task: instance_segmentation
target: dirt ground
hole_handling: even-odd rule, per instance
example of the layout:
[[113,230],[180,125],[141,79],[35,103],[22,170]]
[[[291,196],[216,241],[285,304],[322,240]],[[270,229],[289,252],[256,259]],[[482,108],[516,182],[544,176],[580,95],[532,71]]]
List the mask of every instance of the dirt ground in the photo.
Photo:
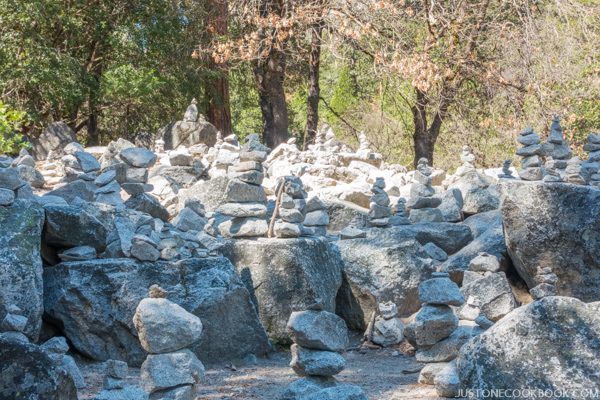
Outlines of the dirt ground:
[[[335,377],[340,381],[360,385],[371,400],[426,399],[438,399],[433,386],[417,385],[418,371],[421,365],[412,357],[404,355],[393,349],[354,349],[343,354],[347,360],[346,369]],[[230,400],[276,399],[287,385],[298,378],[288,365],[291,357],[288,351],[280,351],[271,354],[268,358],[218,366],[207,368],[205,380],[199,389],[197,400]],[[80,399],[91,399],[102,389],[103,363],[79,363],[88,385],[80,394]],[[139,369],[130,368],[129,381],[133,384],[138,383]]]

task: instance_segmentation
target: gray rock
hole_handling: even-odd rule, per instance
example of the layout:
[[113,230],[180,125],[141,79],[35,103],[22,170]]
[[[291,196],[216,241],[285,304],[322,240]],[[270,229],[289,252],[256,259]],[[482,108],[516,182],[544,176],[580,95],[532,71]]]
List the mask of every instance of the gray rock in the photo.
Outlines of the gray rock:
[[12,204],[14,202],[15,198],[14,191],[9,189],[0,188],[0,206],[8,206]]
[[160,202],[154,197],[146,193],[142,193],[130,197],[125,203],[128,208],[149,214],[154,218],[158,218],[168,223],[169,218],[169,214],[166,208],[160,204]]
[[30,185],[35,188],[44,188],[45,180],[43,175],[33,167],[28,165],[18,165],[17,170],[21,179],[26,182]]
[[0,304],[0,318],[4,318],[12,306],[16,305],[22,311],[18,312],[29,321],[23,331],[31,340],[37,340],[41,325],[41,318],[43,310],[42,297],[43,288],[42,273],[42,261],[40,252],[42,229],[44,221],[44,212],[41,206],[36,203],[18,200],[8,207],[0,207],[0,260]]
[[268,229],[268,225],[266,220],[257,218],[231,218],[219,224],[218,228],[221,235],[228,238],[236,238],[257,237],[266,236]]
[[463,304],[465,300],[460,290],[456,284],[448,278],[437,277],[423,281],[419,284],[418,291],[419,300],[423,303],[459,306]]
[[438,363],[430,363],[426,364],[420,372],[418,380],[418,384],[433,385],[434,381],[435,376],[445,368],[447,364],[446,362],[440,362]]
[[416,353],[416,359],[418,362],[431,363],[445,362],[453,360],[457,357],[462,346],[474,336],[475,336],[483,331],[473,326],[459,326],[450,336],[436,343],[430,347],[419,348]]
[[198,144],[203,143],[209,146],[214,146],[218,130],[216,127],[207,121],[203,120],[196,121],[181,121],[173,122],[160,129],[157,133],[157,137],[162,137],[165,142],[165,150],[175,149],[180,145],[188,147]]
[[449,362],[434,378],[434,383],[438,396],[450,398],[458,397],[460,391],[461,383],[455,362]]
[[125,167],[122,173],[125,176],[121,176],[121,174],[118,174],[118,179],[119,183],[146,183],[148,179],[148,168],[138,168],[129,166],[125,164]]
[[205,181],[199,181],[189,188],[181,191],[178,193],[179,199],[179,203],[182,209],[186,200],[191,199],[200,201],[205,207],[208,212],[216,211],[219,206],[226,203],[224,194],[228,184],[229,180],[227,177],[218,177]]
[[45,205],[46,215],[46,220],[44,230],[44,241],[47,245],[61,247],[90,246],[101,252],[106,247],[107,231],[108,227],[82,207],[75,206]]
[[116,179],[116,171],[114,170],[105,170],[107,171],[101,173],[94,181],[95,184],[100,187],[106,185]]
[[127,361],[131,365],[140,366],[146,355],[140,344],[133,322],[136,307],[147,294],[147,288],[157,283],[169,293],[169,299],[200,318],[203,325],[203,334],[199,341],[193,345],[192,349],[202,361],[209,364],[239,358],[251,353],[262,356],[269,348],[266,334],[260,323],[249,294],[227,259],[220,257],[209,257],[170,262],[141,263],[131,259],[102,259],[64,263],[44,268],[44,307],[47,315],[62,326],[65,335],[77,351],[94,360],[118,359]]
[[339,354],[335,352],[309,349],[293,344],[291,348],[292,359],[289,366],[298,374],[302,376],[306,375],[313,376],[332,376],[339,373],[344,369],[346,362],[344,358]]
[[60,253],[59,254],[59,258],[63,261],[75,261],[88,260],[96,258],[96,249],[91,246],[78,246],[66,250]]
[[443,222],[444,218],[441,210],[436,208],[422,208],[418,209],[411,209],[409,214],[409,218],[412,223],[437,222]]
[[423,247],[424,251],[426,252],[429,257],[437,261],[444,261],[448,259],[448,255],[440,248],[434,244],[432,243],[426,243]]
[[48,353],[57,354],[66,354],[69,349],[68,345],[65,338],[58,336],[59,337],[54,337],[50,339],[43,343],[40,347]]
[[416,342],[419,347],[424,346],[431,346],[440,341],[448,337],[458,327],[458,319],[454,314],[450,307],[443,305],[424,305],[416,316],[414,322],[412,323]]
[[182,231],[188,231],[193,230],[198,231],[202,231],[207,222],[207,219],[199,215],[191,209],[186,207],[181,210],[177,216],[173,219],[171,223],[178,229]]
[[442,199],[438,197],[417,197],[413,198],[410,198],[406,205],[407,207],[411,209],[434,208],[438,207],[442,203]]
[[300,236],[301,232],[300,225],[292,223],[280,221],[276,221],[274,225],[274,233],[277,238],[296,238]]
[[287,324],[287,328],[293,341],[300,346],[312,349],[339,352],[345,351],[348,341],[348,333],[346,325],[340,317],[332,313],[325,311],[310,311],[298,311],[291,314]]
[[75,134],[71,128],[65,123],[61,121],[49,124],[43,131],[40,136],[32,141],[33,147],[33,154],[36,160],[43,160],[47,159],[49,155],[59,156],[63,154],[63,149],[70,143],[75,141]]
[[134,167],[141,168],[150,168],[155,164],[157,157],[153,152],[147,149],[136,147],[131,147],[122,150],[119,154],[120,158],[130,165]]
[[299,210],[294,208],[290,209],[280,208],[279,211],[279,215],[284,222],[298,224],[302,223],[304,219],[304,215]]
[[322,389],[316,392],[311,393],[306,396],[300,398],[303,400],[367,400],[367,396],[361,388],[357,386],[349,384],[340,384],[333,387]]
[[481,314],[475,319],[475,323],[483,329],[488,329],[494,325],[494,323],[488,319],[485,315]]
[[329,224],[329,216],[326,210],[317,210],[308,212],[307,212],[304,219],[303,224],[307,226],[325,226]]
[[[600,368],[598,337],[600,330],[600,321],[598,317],[600,302],[586,304],[574,298],[558,297],[546,297],[515,310],[463,347],[457,360],[457,366],[461,382],[467,388],[486,390],[502,387],[513,388],[560,389],[564,394],[583,389],[595,391],[600,389],[600,383],[596,375]],[[548,365],[550,356],[552,361],[552,368]]]
[[356,228],[350,227],[346,227],[340,231],[340,239],[344,240],[347,239],[351,239],[366,238],[367,234],[364,230]]
[[27,325],[28,319],[24,316],[7,313],[4,318],[0,323],[0,331],[11,331],[24,333]]
[[464,204],[462,210],[466,214],[475,214],[493,210],[499,208],[499,197],[497,192],[493,187],[493,179],[476,171],[471,171],[460,177],[458,181],[452,184],[448,189],[457,189],[461,192]]
[[66,202],[70,204],[78,197],[83,200],[90,202],[94,200],[94,196],[97,186],[92,182],[85,181],[81,180],[76,180],[49,192],[43,196],[55,196],[63,198]]
[[336,294],[341,284],[343,264],[339,253],[336,248],[323,238],[299,238],[295,239],[278,239],[238,240],[231,246],[223,250],[225,255],[232,261],[254,300],[264,327],[272,338],[289,343],[289,335],[286,329],[286,325],[291,312],[315,307],[331,312],[335,311]]
[[16,190],[26,183],[21,179],[17,170],[12,168],[0,168],[0,188],[8,189],[12,191]]
[[176,151],[169,153],[169,161],[172,167],[173,166],[189,166],[191,165],[193,161],[193,157],[189,153],[177,151]]
[[150,400],[194,400],[196,397],[192,385],[183,385],[175,388],[157,391],[150,395]]
[[358,387],[350,384],[340,383],[332,378],[306,377],[295,381],[290,384],[281,395],[280,400],[368,400],[363,391]]
[[193,352],[186,349],[175,352],[163,354],[150,354],[141,366],[140,375],[142,385],[145,390],[150,393],[183,385],[192,385],[200,382],[204,377],[205,370],[203,365]]
[[226,215],[236,217],[257,217],[262,218],[266,217],[267,211],[267,206],[261,203],[226,203],[217,207],[216,212]]
[[381,346],[386,347],[395,345],[401,342],[403,338],[404,326],[399,318],[391,318],[387,319],[380,316],[375,320],[372,338],[372,342]]
[[83,171],[85,173],[96,171],[100,170],[100,165],[94,156],[90,154],[83,151],[78,151],[74,153],[74,155],[78,162],[80,167]]
[[236,179],[241,181],[247,183],[255,185],[261,185],[264,179],[264,175],[261,171],[251,170],[250,171],[238,172],[230,172],[227,176],[231,179]]
[[72,379],[77,389],[81,389],[87,387],[83,376],[73,357],[67,355],[63,355],[59,358],[61,358],[61,364],[62,368],[66,370],[68,374]]
[[517,305],[510,286],[504,272],[500,272],[487,275],[473,282],[468,283],[460,289],[466,298],[473,297],[479,301],[481,311],[487,318],[493,321],[497,321],[514,309]]
[[125,362],[117,360],[108,360],[105,364],[107,376],[118,379],[126,379],[128,374],[128,366]]
[[515,182],[511,185],[501,184],[503,222],[507,248],[514,266],[531,289],[538,284],[536,278],[538,265],[548,267],[559,277],[556,286],[557,294],[578,298],[584,301],[595,301],[600,298],[600,190],[587,186],[560,183],[522,182]]
[[500,269],[500,264],[496,256],[483,252],[476,257],[470,261],[469,268],[470,271],[479,272],[498,272]]
[[462,208],[464,204],[461,192],[458,188],[446,190],[441,196],[441,202],[438,207],[442,213],[445,222],[458,222],[463,220]]
[[144,349],[150,353],[164,353],[176,351],[190,346],[200,338],[202,331],[202,323],[198,317],[188,312],[180,306],[164,298],[146,298],[141,301],[137,307],[133,320],[141,344]]
[[102,390],[93,400],[148,400],[148,394],[142,389],[136,386],[126,384],[121,388],[109,390]]
[[121,184],[121,188],[127,192],[128,194],[132,196],[137,195],[143,193],[150,192],[154,190],[154,186],[150,184],[140,183],[134,183],[126,182]]
[[5,399],[45,399],[68,400],[77,400],[77,391],[72,379],[64,369],[59,366],[39,347],[34,344],[19,339],[12,335],[0,332],[0,380],[1,396]]
[[147,236],[141,235],[134,235],[132,239],[131,251],[131,255],[141,261],[156,261],[160,257],[160,253],[157,249],[157,245],[150,240]]
[[267,199],[263,188],[259,185],[249,184],[236,179],[231,179],[228,183],[225,192],[225,199],[227,202],[240,203],[265,203]]

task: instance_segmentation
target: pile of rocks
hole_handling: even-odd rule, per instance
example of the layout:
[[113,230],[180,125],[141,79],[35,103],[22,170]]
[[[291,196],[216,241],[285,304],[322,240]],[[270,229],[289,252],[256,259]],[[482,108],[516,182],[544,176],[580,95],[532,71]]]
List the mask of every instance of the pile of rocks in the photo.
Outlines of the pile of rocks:
[[178,305],[166,299],[167,293],[157,285],[152,285],[149,290],[149,297],[142,300],[137,307],[133,320],[142,348],[149,353],[141,368],[141,378],[143,387],[150,395],[150,399],[176,398],[182,400],[194,400],[195,385],[199,384],[204,375],[204,366],[192,351],[188,348],[201,337],[202,329],[202,324],[199,318],[184,309]]
[[468,145],[463,145],[461,154],[459,159],[464,163],[456,170],[456,175],[461,176],[465,175],[467,172],[474,171],[475,167],[474,163],[476,158],[471,149]]
[[117,175],[115,170],[109,169],[99,175],[94,181],[97,188],[94,193],[94,201],[100,203],[110,204],[115,206],[122,205],[123,201],[120,194],[121,188],[116,179]]
[[539,135],[533,131],[533,130],[530,126],[519,134],[518,142],[523,145],[516,153],[518,156],[522,157],[521,164],[521,170],[517,171],[522,180],[531,181],[541,180],[543,176],[542,162],[540,158],[544,153]]
[[257,134],[251,134],[239,153],[239,162],[229,167],[228,172],[229,181],[225,191],[225,203],[216,210],[221,214],[231,218],[218,224],[218,229],[222,236],[234,238],[245,237],[257,237],[264,236],[268,230],[268,225],[265,218],[267,198],[264,189],[261,185],[264,178],[262,163],[266,158],[269,148],[261,144]]
[[18,197],[28,197],[27,194],[31,194],[31,188],[20,177],[16,169],[8,167],[2,167],[0,164],[0,206],[10,206]]
[[321,198],[317,196],[309,197],[304,211],[305,215],[303,223],[303,236],[326,236],[327,232],[327,226],[330,221],[327,206]]
[[378,177],[373,184],[371,191],[373,194],[370,199],[369,218],[369,222],[371,226],[380,227],[384,227],[390,225],[390,218],[392,214],[392,210],[390,206],[390,200],[386,191],[384,190],[386,185],[384,178]]
[[512,162],[513,161],[508,159],[503,161],[502,171],[498,176],[498,178],[503,179],[515,179],[515,178],[512,174],[511,166]]
[[63,166],[66,181],[72,181],[76,179],[81,179],[86,181],[90,181],[94,180],[96,171],[100,170],[101,166],[94,156],[89,153],[85,152],[84,148],[77,142],[70,142],[64,149],[65,154],[61,159]]
[[589,153],[588,160],[581,164],[581,170],[585,177],[588,184],[595,187],[600,188],[600,133],[591,133],[588,137],[583,149]]
[[0,323],[0,332],[14,332],[20,337],[24,340],[28,340],[24,333],[28,322],[28,318],[22,315],[22,311],[19,307],[14,304],[10,304],[5,308],[7,308],[5,317],[3,319]]
[[382,155],[371,150],[371,144],[367,138],[366,134],[364,132],[360,132],[358,136],[359,142],[359,147],[357,151],[356,150],[356,155],[362,160],[370,163],[377,166],[381,163],[382,159]]
[[287,324],[287,328],[294,343],[291,347],[292,357],[290,365],[297,374],[306,377],[291,383],[280,398],[286,400],[344,398],[350,398],[358,400],[366,399],[364,392],[357,386],[338,383],[333,377],[344,369],[346,361],[339,353],[344,352],[348,343],[348,334],[345,322],[338,316],[330,312],[318,310],[310,310],[306,311],[295,312],[291,314]]
[[445,397],[456,397],[460,384],[452,361],[458,356],[459,350],[471,335],[471,331],[465,327],[459,327],[459,321],[450,306],[460,307],[464,302],[464,298],[457,285],[451,281],[448,274],[443,272],[434,272],[431,278],[420,283],[418,290],[418,296],[423,306],[416,316],[414,321],[405,328],[405,336],[417,349],[416,355],[417,361],[428,363],[423,369],[419,378],[419,382],[425,384],[435,384],[438,395]]
[[124,361],[112,360],[106,360],[105,367],[106,374],[103,381],[103,389],[93,400],[148,400],[148,394],[141,388],[127,383],[126,379],[128,375],[128,365]]
[[530,293],[535,301],[545,297],[550,296],[556,296],[556,284],[558,281],[558,276],[551,271],[553,270],[549,267],[542,267],[538,266],[536,275],[534,279],[538,284],[534,287],[530,289]]
[[67,354],[69,347],[65,338],[63,337],[53,337],[40,346],[54,363],[56,365],[64,369],[71,377],[77,389],[83,389],[86,385],[84,379],[73,357]]
[[378,307],[379,313],[373,324],[372,331],[367,332],[366,336],[372,342],[383,347],[387,347],[395,345],[399,343],[403,340],[404,325],[398,316],[398,310],[396,304],[390,301],[388,302],[379,303]]
[[394,226],[403,225],[407,225],[411,223],[409,217],[406,207],[406,199],[402,197],[398,197],[397,201],[392,210],[394,215],[390,219],[390,224]]
[[288,176],[283,178],[280,182],[281,187],[279,189],[281,192],[280,197],[276,203],[278,205],[275,216],[279,218],[274,222],[273,231],[274,235],[279,238],[291,238],[298,237],[302,234],[303,230],[304,211],[306,207],[306,193],[303,188],[302,182],[299,178],[292,176]]
[[119,157],[123,162],[121,171],[117,171],[117,175],[121,175],[119,181],[124,190],[133,197],[152,191],[153,187],[147,184],[148,176],[148,170],[156,163],[157,157],[153,152],[144,148],[134,147],[130,147],[122,150],[119,154]]
[[411,222],[415,223],[420,222],[440,222],[444,220],[442,212],[437,208],[441,203],[441,198],[435,196],[435,190],[432,186],[432,177],[431,179],[432,169],[429,167],[427,158],[421,158],[418,162],[417,169],[414,173],[412,185],[410,191],[410,196],[407,205],[410,210],[409,218]]
[[560,119],[556,116],[552,122],[547,143],[544,146],[544,151],[546,155],[546,160],[544,165],[545,169],[545,174],[542,181],[549,182],[561,182],[566,180],[565,172],[568,160],[573,156],[569,145],[564,137],[563,130],[560,124]]

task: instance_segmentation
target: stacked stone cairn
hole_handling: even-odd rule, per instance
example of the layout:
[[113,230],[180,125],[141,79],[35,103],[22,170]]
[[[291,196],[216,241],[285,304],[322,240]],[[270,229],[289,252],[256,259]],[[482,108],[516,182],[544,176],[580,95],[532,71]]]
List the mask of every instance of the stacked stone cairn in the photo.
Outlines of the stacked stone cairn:
[[11,166],[16,168],[21,178],[35,188],[43,188],[45,183],[45,179],[43,175],[36,168],[35,160],[29,153],[25,148],[20,150],[18,157],[14,159]]
[[22,311],[16,304],[10,304],[7,306],[6,315],[0,323],[0,332],[11,332],[12,335],[18,336],[21,340],[28,341],[27,337],[24,333],[28,323],[28,318],[22,315]]
[[65,338],[63,337],[53,337],[40,346],[48,355],[55,365],[59,366],[65,370],[70,375],[74,382],[77,389],[83,389],[86,385],[83,376],[73,358],[67,354],[69,347]]
[[517,150],[516,154],[522,158],[521,163],[521,168],[518,172],[520,179],[528,181],[534,181],[541,180],[544,176],[542,165],[542,161],[540,157],[544,155],[544,150],[541,144],[541,140],[538,134],[534,132],[532,128],[530,126],[520,133],[517,141],[524,146]]
[[385,227],[390,225],[390,218],[392,215],[392,210],[390,206],[390,200],[388,195],[384,190],[386,185],[384,178],[378,177],[373,184],[371,191],[373,194],[370,199],[369,218],[369,225],[377,227]]
[[600,133],[591,133],[588,137],[583,149],[589,153],[588,160],[581,163],[581,172],[585,177],[588,184],[595,187],[600,188]]
[[553,273],[551,267],[542,267],[538,266],[537,271],[535,278],[537,285],[529,290],[534,300],[538,300],[548,296],[556,296],[556,284],[558,281],[557,275]]
[[396,304],[392,302],[384,302],[378,304],[379,314],[374,321],[371,331],[366,334],[370,341],[382,347],[389,347],[400,343],[403,339],[404,326],[399,317]]
[[364,223],[361,221],[365,218],[356,214],[352,219],[347,227],[343,228],[340,232],[340,240],[355,239],[360,238],[364,238],[367,236],[367,232],[364,230],[359,228],[359,226],[364,226]]
[[188,312],[180,306],[166,299],[168,293],[156,285],[152,285],[149,290],[149,297],[142,300],[137,307],[133,320],[142,348],[149,353],[141,368],[140,374],[143,388],[150,394],[150,400],[167,399],[192,400],[196,391],[195,385],[199,384],[204,375],[204,366],[189,347],[200,338],[202,331],[202,323],[198,317]]
[[305,215],[303,223],[302,232],[303,236],[327,236],[327,226],[330,221],[327,206],[318,196],[313,196],[306,201],[306,206],[304,211]]
[[269,148],[261,144],[257,134],[251,134],[247,139],[240,152],[239,162],[229,167],[228,172],[229,181],[225,191],[225,203],[216,210],[221,214],[231,218],[220,223],[218,229],[222,236],[234,238],[245,237],[264,237],[268,230],[268,225],[265,218],[267,198],[264,189],[261,185],[264,178],[262,163],[266,158]]
[[340,353],[344,352],[348,343],[348,331],[345,323],[338,315],[322,310],[306,310],[308,311],[293,312],[288,320],[287,328],[294,343],[291,347],[292,358],[290,365],[297,374],[303,377],[288,386],[280,399],[284,400],[317,399],[336,399],[340,398],[362,400],[367,398],[362,390],[357,386],[339,383],[332,377],[344,369],[346,361]]
[[64,151],[65,155],[61,159],[63,166],[66,181],[72,181],[77,179],[81,179],[87,181],[93,181],[95,178],[95,173],[100,170],[101,166],[94,156],[84,151],[84,149],[78,142],[72,142],[65,146]]
[[406,199],[402,197],[399,197],[396,203],[393,208],[393,215],[390,219],[390,224],[394,226],[407,225],[411,223],[409,217],[408,213],[406,209]]
[[105,368],[106,374],[103,381],[103,389],[93,400],[148,400],[148,394],[141,388],[127,383],[126,379],[128,375],[128,365],[124,361],[112,360],[107,360],[105,363]]
[[422,303],[422,307],[411,324],[406,327],[405,336],[411,344],[416,347],[416,361],[427,363],[421,372],[419,382],[425,384],[435,384],[438,395],[444,397],[456,397],[460,384],[455,366],[451,361],[457,357],[460,347],[467,341],[470,336],[465,334],[459,326],[459,320],[452,310],[451,306],[459,307],[464,303],[464,297],[458,287],[445,272],[434,272],[431,279],[423,281],[419,286],[418,291],[419,299]]
[[559,118],[555,117],[551,125],[550,132],[547,143],[543,145],[546,156],[546,160],[544,165],[545,169],[545,174],[542,181],[549,182],[561,182],[566,181],[566,169],[568,164],[568,160],[573,156],[568,143],[565,139]]
[[471,149],[468,145],[463,145],[461,154],[459,159],[464,163],[456,170],[456,175],[462,176],[471,171],[475,171],[475,167],[474,163],[476,158]]
[[97,188],[94,194],[94,202],[109,204],[117,206],[124,204],[120,194],[121,188],[120,184],[116,181],[116,171],[112,169],[108,169],[100,174],[94,181]]
[[515,179],[515,178],[512,174],[511,166],[512,162],[510,159],[504,160],[502,170],[502,171],[498,176],[498,178],[503,179]]
[[31,189],[27,183],[21,179],[17,170],[13,168],[9,167],[10,163],[8,163],[6,168],[0,165],[0,206],[10,206],[17,198],[27,198],[32,196]]
[[275,219],[273,227],[273,234],[279,238],[292,238],[299,237],[303,231],[304,211],[306,207],[306,193],[303,187],[302,182],[298,177],[292,176],[286,176],[281,179],[277,191],[281,195],[276,203],[278,207],[274,216]]
[[131,197],[142,196],[147,192],[152,191],[153,187],[147,183],[148,177],[148,170],[156,163],[157,157],[153,152],[147,149],[136,147],[131,147],[122,150],[119,154],[119,158],[123,161],[121,171],[117,171],[117,175],[121,175],[119,181],[122,187]]
[[411,222],[415,223],[420,222],[441,222],[444,220],[442,212],[437,208],[441,203],[441,198],[435,196],[435,190],[432,186],[432,177],[431,179],[432,169],[429,167],[427,158],[421,158],[418,162],[417,169],[414,173],[413,178],[413,182],[410,191],[410,196],[406,206],[410,209],[409,217]]

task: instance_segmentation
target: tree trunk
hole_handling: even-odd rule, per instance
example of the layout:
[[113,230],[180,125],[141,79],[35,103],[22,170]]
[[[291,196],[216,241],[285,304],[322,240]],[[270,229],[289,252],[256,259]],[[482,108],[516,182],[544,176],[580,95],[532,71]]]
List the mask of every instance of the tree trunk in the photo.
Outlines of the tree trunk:
[[[207,80],[206,89],[208,104],[207,118],[225,137],[232,133],[230,106],[227,65],[218,64],[211,60],[209,68],[217,72],[219,76],[213,79]],[[210,3],[208,18],[208,26],[214,27],[213,34],[218,36],[227,35],[228,31],[228,0],[211,0]]]
[[95,104],[94,100],[90,99],[88,119],[86,128],[87,132],[87,137],[86,146],[96,146],[100,145],[100,137],[98,129],[98,113]]
[[318,112],[320,93],[319,79],[320,65],[321,41],[321,36],[322,28],[321,24],[317,24],[311,28],[311,48],[309,58],[309,84],[307,102],[307,116],[306,131],[304,139],[303,149],[305,149],[308,144],[314,143],[318,126],[319,117]]

